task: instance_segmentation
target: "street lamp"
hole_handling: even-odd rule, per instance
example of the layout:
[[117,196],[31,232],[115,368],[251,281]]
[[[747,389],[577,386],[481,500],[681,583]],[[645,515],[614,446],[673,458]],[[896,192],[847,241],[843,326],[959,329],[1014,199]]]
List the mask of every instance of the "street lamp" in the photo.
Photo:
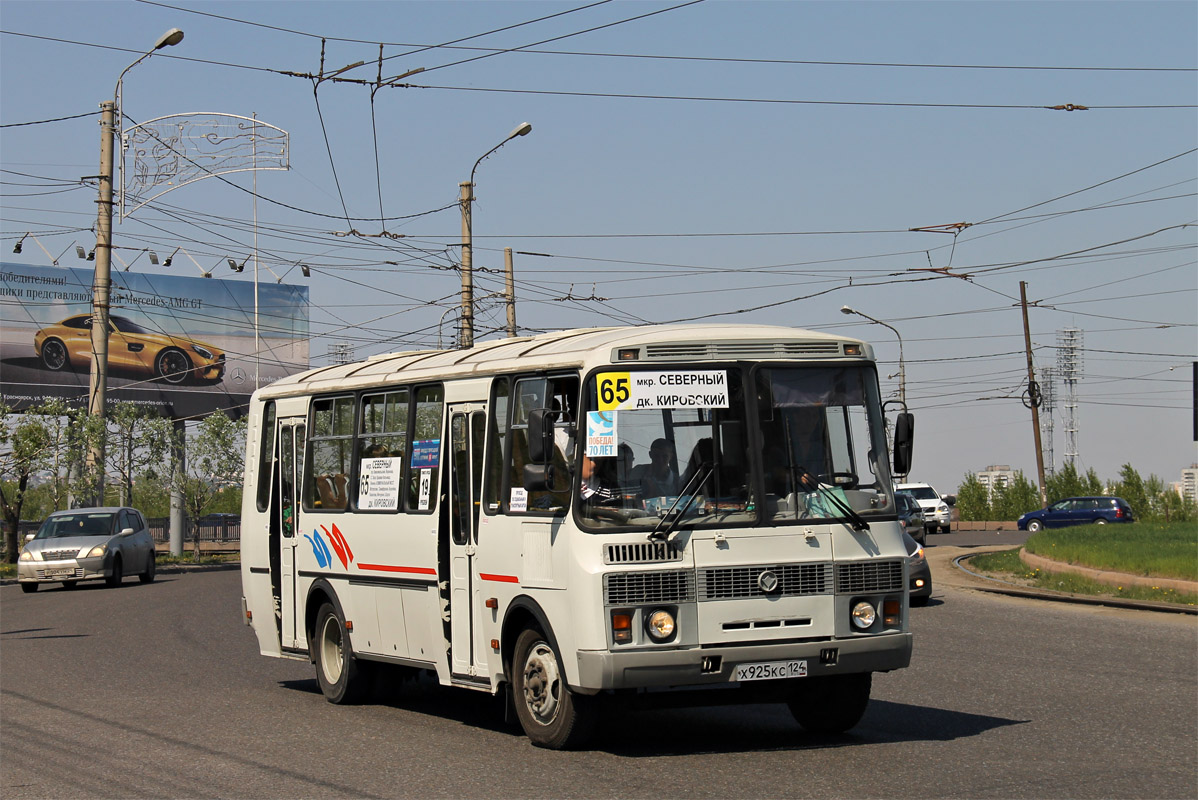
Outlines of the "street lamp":
[[[107,384],[110,277],[112,250],[113,160],[114,138],[117,124],[116,117],[120,103],[124,75],[159,49],[178,44],[184,37],[183,30],[172,28],[162,35],[151,48],[121,72],[116,83],[113,100],[101,103],[101,142],[98,211],[96,231],[95,266],[93,284],[93,309],[91,331],[92,354],[90,372],[88,410],[91,415],[104,419]],[[87,461],[89,467],[102,469],[104,461],[103,442],[89,449]],[[103,483],[102,475],[98,487],[99,495],[96,502],[102,502]]]
[[473,201],[474,175],[480,163],[513,138],[526,135],[533,129],[529,122],[524,122],[519,125],[502,141],[479,158],[472,168],[469,181],[460,183],[460,202],[462,217],[461,320],[461,340],[458,346],[462,349],[470,349],[473,345],[473,287],[472,264],[472,222],[471,205]]
[[901,336],[896,328],[890,325],[864,313],[854,309],[847,305],[841,307],[841,313],[848,315],[858,315],[870,321],[883,326],[889,329],[895,334],[898,339],[899,349],[899,378],[900,382],[899,397],[904,413],[907,409],[905,387],[905,363],[903,353],[903,346]]

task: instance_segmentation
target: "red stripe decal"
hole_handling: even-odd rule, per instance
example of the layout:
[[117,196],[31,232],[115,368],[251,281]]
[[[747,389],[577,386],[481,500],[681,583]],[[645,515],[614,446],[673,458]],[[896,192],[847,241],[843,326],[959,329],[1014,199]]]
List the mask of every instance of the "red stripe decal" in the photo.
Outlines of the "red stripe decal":
[[480,580],[509,583],[520,583],[519,578],[515,576],[480,573]]
[[436,570],[432,568],[402,566],[358,563],[359,569],[389,572],[407,573],[436,575]]

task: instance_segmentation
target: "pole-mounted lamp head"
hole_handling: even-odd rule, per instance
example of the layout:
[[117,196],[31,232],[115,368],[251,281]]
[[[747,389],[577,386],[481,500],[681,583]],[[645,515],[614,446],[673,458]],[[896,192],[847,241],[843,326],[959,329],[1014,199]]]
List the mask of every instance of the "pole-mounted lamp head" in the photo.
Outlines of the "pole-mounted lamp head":
[[184,37],[184,32],[178,28],[172,28],[165,33],[158,39],[153,48],[154,52],[168,46],[172,46],[176,45],[182,41]]
[[528,122],[523,122],[511,132],[507,138],[510,139],[519,136],[524,136],[531,132],[532,128],[531,124]]

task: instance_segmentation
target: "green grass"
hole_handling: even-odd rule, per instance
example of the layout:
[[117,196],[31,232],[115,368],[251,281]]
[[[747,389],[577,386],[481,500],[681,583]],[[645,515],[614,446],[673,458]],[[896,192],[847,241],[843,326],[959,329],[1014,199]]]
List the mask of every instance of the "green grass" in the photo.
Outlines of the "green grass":
[[1130,600],[1173,603],[1193,606],[1198,604],[1198,593],[1184,593],[1157,587],[1106,584],[1068,573],[1047,573],[1029,567],[1019,558],[1019,548],[974,556],[968,559],[967,566],[972,570],[1030,587],[1076,594],[1110,597]]
[[1198,525],[1191,523],[1133,523],[1123,524],[1093,525],[1044,530],[1030,537],[1024,545],[1028,552],[1067,563],[1146,576],[1174,578],[1198,581]]

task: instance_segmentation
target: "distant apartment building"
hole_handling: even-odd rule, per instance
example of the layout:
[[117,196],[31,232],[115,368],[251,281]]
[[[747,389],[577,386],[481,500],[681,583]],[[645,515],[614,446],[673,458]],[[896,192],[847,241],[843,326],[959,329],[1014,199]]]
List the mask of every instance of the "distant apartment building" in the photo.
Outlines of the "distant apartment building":
[[1179,492],[1185,501],[1191,504],[1198,503],[1198,464],[1192,464],[1191,467],[1181,470],[1181,480],[1179,488]]
[[985,470],[979,471],[976,475],[978,482],[985,487],[989,498],[993,497],[994,490],[999,487],[1009,487],[1015,479],[1015,474],[1009,465],[990,465]]

